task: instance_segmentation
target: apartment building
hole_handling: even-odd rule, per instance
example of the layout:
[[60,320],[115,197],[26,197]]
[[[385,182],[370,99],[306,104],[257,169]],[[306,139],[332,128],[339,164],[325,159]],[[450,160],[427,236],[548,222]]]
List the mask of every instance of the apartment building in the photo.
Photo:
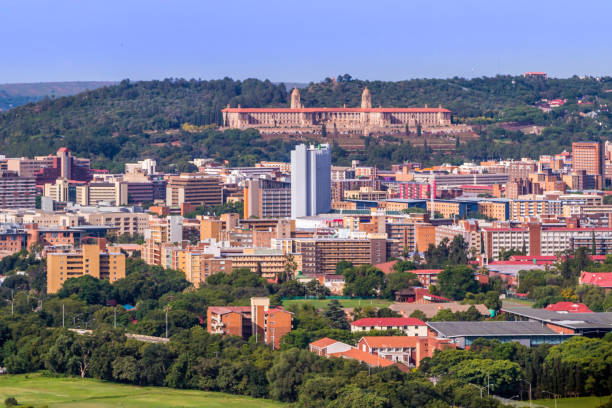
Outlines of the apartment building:
[[273,348],[278,349],[283,336],[292,330],[292,313],[285,310],[281,307],[271,308],[269,298],[261,297],[255,297],[251,299],[251,306],[242,307],[240,306],[226,306],[222,307],[214,306],[210,306],[207,311],[207,331],[212,334],[233,335],[240,336],[246,339],[255,335],[255,341],[271,345]]
[[477,221],[471,222],[467,220],[460,220],[457,224],[451,225],[438,225],[435,229],[435,245],[439,245],[442,240],[447,239],[451,241],[458,235],[462,236],[464,240],[468,245],[468,250],[475,249],[479,254],[481,250],[482,235]]
[[[483,234],[485,254],[489,260],[497,260],[502,250],[509,250],[511,249],[520,250],[524,247],[529,255],[536,255],[531,247],[530,232],[528,228],[483,228]],[[539,236],[538,239],[538,247],[539,245]]]
[[557,200],[522,200],[518,199],[509,202],[510,209],[510,220],[515,221],[528,221],[532,218],[536,218],[545,215],[561,215],[563,212],[563,206],[561,201]]
[[59,252],[47,254],[47,293],[51,294],[59,291],[67,279],[81,277],[79,276],[89,275],[99,279],[105,279],[112,283],[120,279],[125,277],[125,255],[119,251],[115,252],[111,247],[107,249],[105,242],[102,240],[95,244],[83,244],[79,250],[68,252]]
[[[284,273],[288,258],[286,254],[281,251],[272,249],[256,248],[244,248],[243,253],[230,255],[224,257],[230,261],[233,269],[242,268],[246,268],[271,281],[277,281],[279,276]],[[302,258],[300,254],[293,254],[294,261],[297,265],[296,272],[302,270]],[[291,279],[292,277],[287,277]]]
[[351,332],[356,332],[376,330],[399,330],[405,333],[406,336],[427,336],[427,326],[425,322],[415,318],[361,318],[350,323],[351,328]]
[[168,181],[166,189],[166,204],[171,207],[177,207],[184,203],[213,206],[223,204],[223,192],[220,178],[202,175],[181,174],[180,176],[171,176]]
[[377,201],[383,200],[387,198],[387,192],[385,191],[372,189],[374,188],[367,186],[365,187],[361,187],[357,190],[344,190],[344,199],[347,200]]
[[424,358],[433,356],[434,352],[443,348],[454,347],[448,340],[437,339],[434,337],[388,336],[365,336],[360,339],[357,345],[357,349],[363,352],[378,356],[386,360],[412,367],[418,367]]
[[98,212],[96,213],[84,213],[83,216],[87,223],[91,225],[101,225],[116,228],[116,234],[128,234],[133,235],[135,234],[144,235],[149,226],[150,215],[145,213],[123,212]]
[[496,200],[498,201],[482,201],[478,203],[478,212],[490,218],[497,220],[503,221],[508,220],[509,216],[509,201]]
[[19,177],[16,172],[8,171],[0,171],[0,208],[4,209],[19,208],[35,208],[37,191],[36,190],[35,179],[32,177]]
[[386,239],[351,239],[329,238],[314,238],[310,239],[295,239],[295,252],[301,254],[302,260],[302,274],[312,275],[325,274],[335,274],[336,270],[336,264],[341,261],[350,261],[356,266],[367,264],[372,265],[385,262],[387,258],[387,248],[388,244]]

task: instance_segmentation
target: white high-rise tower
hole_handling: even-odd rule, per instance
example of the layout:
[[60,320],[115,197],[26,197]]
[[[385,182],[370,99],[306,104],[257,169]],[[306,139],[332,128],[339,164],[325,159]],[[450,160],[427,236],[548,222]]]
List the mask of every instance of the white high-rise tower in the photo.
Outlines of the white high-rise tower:
[[291,217],[294,218],[319,214],[329,212],[331,208],[331,149],[329,144],[312,145],[309,147],[303,144],[297,146],[291,153]]

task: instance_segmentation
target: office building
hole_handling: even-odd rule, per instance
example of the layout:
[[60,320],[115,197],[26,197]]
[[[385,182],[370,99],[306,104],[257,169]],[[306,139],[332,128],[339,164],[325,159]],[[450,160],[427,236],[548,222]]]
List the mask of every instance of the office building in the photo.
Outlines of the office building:
[[572,145],[572,170],[575,172],[585,170],[587,175],[596,176],[596,188],[603,189],[604,162],[604,150],[601,142],[574,142]]
[[320,214],[329,212],[331,208],[331,149],[329,144],[308,147],[303,144],[297,146],[291,153],[291,217],[295,218]]
[[179,176],[173,176],[169,178],[166,189],[166,204],[171,207],[177,207],[185,203],[196,205],[214,206],[223,204],[223,194],[221,181],[218,177],[214,177],[201,175],[183,174]]
[[291,187],[289,183],[272,180],[263,179],[247,180],[244,190],[244,218],[249,218],[253,217],[260,218],[283,218],[291,216]]

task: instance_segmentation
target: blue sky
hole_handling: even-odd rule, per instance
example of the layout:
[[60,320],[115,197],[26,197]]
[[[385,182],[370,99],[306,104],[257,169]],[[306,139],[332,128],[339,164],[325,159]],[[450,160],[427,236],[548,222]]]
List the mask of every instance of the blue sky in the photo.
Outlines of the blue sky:
[[205,79],[228,77],[241,79],[253,77],[275,81],[307,82],[347,73],[357,78],[390,80],[459,76],[470,77],[531,71],[545,71],[556,77],[612,74],[612,1],[484,0],[421,1],[417,0],[335,1],[249,0],[3,0],[0,9],[0,83],[78,80],[162,79],[168,77],[200,78]]

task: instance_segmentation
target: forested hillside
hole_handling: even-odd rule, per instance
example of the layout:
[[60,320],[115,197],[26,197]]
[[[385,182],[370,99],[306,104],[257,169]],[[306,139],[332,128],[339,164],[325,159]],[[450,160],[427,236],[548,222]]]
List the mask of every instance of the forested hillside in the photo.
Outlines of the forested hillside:
[[[252,107],[286,106],[288,96],[284,85],[253,79],[238,81],[227,78],[211,81],[172,79],[157,81],[132,82],[125,80],[118,84],[71,96],[45,100],[16,108],[0,114],[0,153],[10,156],[30,156],[50,153],[64,145],[77,155],[92,158],[94,165],[120,171],[123,163],[143,157],[152,157],[159,160],[162,167],[173,165],[183,166],[194,157],[211,157],[228,161],[234,165],[247,165],[261,159],[285,159],[293,143],[263,141],[255,131],[221,133],[214,129],[221,121],[221,109],[228,104]],[[327,79],[319,83],[311,83],[301,91],[303,103],[307,106],[359,106],[362,89],[368,85],[375,105],[404,107],[408,106],[441,105],[454,111],[455,120],[476,125],[481,137],[479,142],[459,146],[456,157],[432,155],[430,150],[408,144],[385,146],[372,139],[364,153],[335,155],[344,161],[354,157],[383,167],[396,160],[417,160],[429,162],[521,156],[529,153],[550,152],[569,147],[571,141],[581,139],[610,138],[611,116],[606,107],[612,103],[612,78],[579,78],[539,80],[505,76],[470,79],[424,79],[394,82],[353,80],[349,75],[340,75],[337,80]],[[499,122],[534,124],[547,127],[541,135],[525,135],[520,132],[508,132],[496,126]],[[567,98],[567,104],[548,113],[543,113],[532,105],[542,99]]]

